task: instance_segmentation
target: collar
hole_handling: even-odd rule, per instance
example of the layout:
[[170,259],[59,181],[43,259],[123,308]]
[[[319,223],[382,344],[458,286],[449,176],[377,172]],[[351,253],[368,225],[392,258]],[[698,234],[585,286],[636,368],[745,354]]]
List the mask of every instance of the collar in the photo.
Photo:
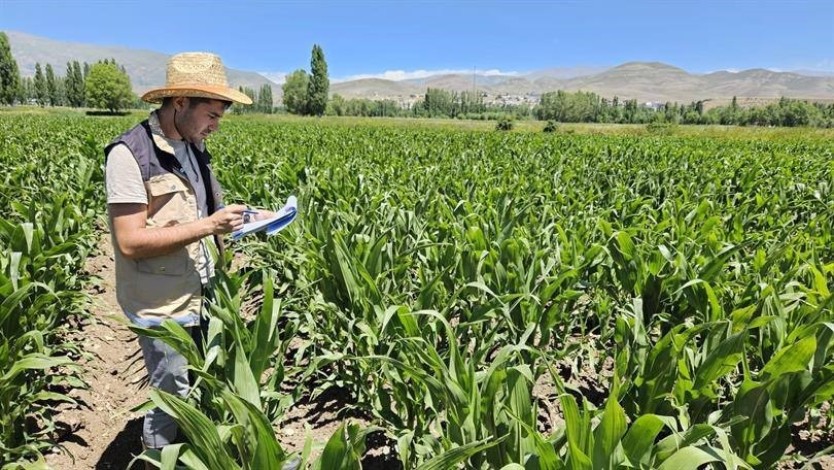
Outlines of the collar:
[[[161,127],[157,111],[156,109],[149,114],[148,122],[155,144],[162,150],[172,154],[176,154],[171,143],[173,140],[167,137],[164,133]],[[202,140],[195,145],[200,152],[205,152],[205,142]]]

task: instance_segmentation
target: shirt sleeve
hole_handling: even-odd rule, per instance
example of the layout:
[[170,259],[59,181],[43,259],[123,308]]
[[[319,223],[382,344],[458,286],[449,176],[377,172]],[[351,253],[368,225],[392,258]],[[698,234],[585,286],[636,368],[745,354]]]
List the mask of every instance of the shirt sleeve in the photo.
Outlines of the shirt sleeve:
[[111,149],[108,155],[105,171],[105,182],[108,204],[125,203],[135,203],[148,204],[147,194],[139,166],[128,147],[123,144],[118,144]]

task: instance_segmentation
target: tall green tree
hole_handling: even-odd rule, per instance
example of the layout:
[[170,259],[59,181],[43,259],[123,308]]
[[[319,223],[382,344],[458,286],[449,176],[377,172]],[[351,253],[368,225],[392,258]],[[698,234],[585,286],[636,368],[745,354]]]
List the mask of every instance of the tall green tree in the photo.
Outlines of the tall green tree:
[[72,107],[83,107],[84,99],[83,78],[81,74],[80,67],[77,60],[73,62],[67,62],[67,70],[65,78],[65,92],[66,104]]
[[271,114],[273,109],[273,100],[272,87],[268,84],[263,84],[258,95],[258,101],[257,106],[260,112]]
[[32,77],[21,77],[20,85],[19,98],[20,103],[30,103],[37,98],[36,97],[34,86],[34,82]]
[[40,63],[36,63],[35,74],[34,79],[35,93],[35,97],[36,101],[39,106],[45,106],[48,100],[48,90],[46,80],[43,72]]
[[86,101],[89,106],[114,112],[127,108],[136,100],[132,91],[129,77],[115,63],[105,62],[100,62],[91,66],[89,74],[86,80]]
[[56,106],[65,106],[67,105],[65,77],[56,76]]
[[18,65],[11,52],[10,44],[6,33],[0,31],[0,104],[12,105],[21,93],[21,83]]
[[55,74],[53,68],[48,62],[45,68],[46,83],[47,89],[47,103],[51,106],[58,106],[60,102],[58,94],[58,87]]
[[293,72],[286,77],[285,82],[282,86],[283,96],[283,102],[286,109],[289,113],[303,115],[308,114],[308,106],[307,102],[309,77],[305,70],[300,69]]
[[311,61],[311,76],[308,83],[307,102],[308,113],[312,115],[320,116],[325,113],[327,104],[329,88],[329,81],[326,62],[323,51],[318,44],[313,45]]
[[68,61],[65,75],[64,84],[65,95],[67,103],[66,104],[73,107],[76,106],[72,103],[74,102],[73,97],[75,86],[75,81],[74,77],[72,73],[72,63]]
[[74,82],[77,86],[74,96],[78,99],[74,105],[74,106],[81,107],[85,105],[86,101],[86,95],[85,86],[86,76],[83,74],[81,66],[76,59],[73,63],[73,72]]
[[453,117],[453,109],[456,98],[452,92],[437,88],[427,88],[422,105],[422,106],[429,117],[438,117],[442,116]]

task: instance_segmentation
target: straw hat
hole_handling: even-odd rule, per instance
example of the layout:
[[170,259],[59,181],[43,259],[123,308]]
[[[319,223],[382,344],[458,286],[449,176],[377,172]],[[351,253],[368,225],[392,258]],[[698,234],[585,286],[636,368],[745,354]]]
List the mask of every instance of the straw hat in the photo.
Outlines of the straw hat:
[[252,104],[251,98],[235,89],[229,87],[226,77],[225,69],[219,56],[215,54],[203,52],[187,52],[174,55],[168,60],[165,86],[148,91],[142,96],[142,100],[151,103],[158,103],[167,97],[199,97],[229,101],[245,104]]

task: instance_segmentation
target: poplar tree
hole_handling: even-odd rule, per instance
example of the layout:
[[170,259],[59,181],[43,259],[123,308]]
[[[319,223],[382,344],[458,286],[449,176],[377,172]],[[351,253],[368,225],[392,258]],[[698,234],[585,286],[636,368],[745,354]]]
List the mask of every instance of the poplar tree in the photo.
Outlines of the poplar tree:
[[[253,88],[245,87],[244,86],[243,93],[246,95],[251,99],[253,103],[258,103],[257,93],[256,92]],[[250,108],[244,108],[250,110],[250,112],[255,111]]]
[[66,104],[72,107],[79,107],[79,84],[73,72],[73,67],[71,62],[67,62],[67,68],[65,76],[65,88]]
[[49,105],[53,107],[59,105],[58,88],[56,82],[56,78],[54,72],[53,67],[48,63],[45,68],[46,83],[47,91],[47,98],[46,100]]
[[6,104],[10,105],[14,104],[16,98],[21,95],[21,81],[17,62],[12,55],[8,38],[5,32],[0,32],[0,104]]
[[264,84],[261,88],[258,97],[258,107],[260,111],[268,114],[272,113],[273,106],[273,102],[272,87],[268,84]]
[[34,84],[32,77],[21,77],[20,86],[20,102],[26,104],[31,103],[35,99]]
[[86,104],[86,76],[83,74],[81,66],[77,60],[74,60],[72,67],[73,81],[77,88],[74,90],[76,93],[76,101],[74,106],[81,107]]
[[329,88],[329,81],[326,62],[320,45],[313,45],[311,61],[311,75],[308,83],[307,96],[307,104],[309,114],[320,116],[324,114],[327,104]]
[[46,103],[48,99],[48,91],[46,82],[40,63],[36,63],[34,81],[35,93],[35,97],[37,104],[43,107]]

